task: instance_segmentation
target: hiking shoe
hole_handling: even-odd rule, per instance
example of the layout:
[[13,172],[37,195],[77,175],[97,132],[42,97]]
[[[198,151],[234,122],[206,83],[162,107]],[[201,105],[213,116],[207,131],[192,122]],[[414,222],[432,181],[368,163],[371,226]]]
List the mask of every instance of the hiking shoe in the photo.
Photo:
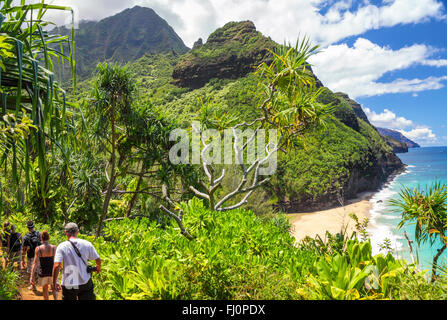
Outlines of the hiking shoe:
[[28,287],[28,291],[29,290],[35,291],[36,289],[36,287],[31,285]]

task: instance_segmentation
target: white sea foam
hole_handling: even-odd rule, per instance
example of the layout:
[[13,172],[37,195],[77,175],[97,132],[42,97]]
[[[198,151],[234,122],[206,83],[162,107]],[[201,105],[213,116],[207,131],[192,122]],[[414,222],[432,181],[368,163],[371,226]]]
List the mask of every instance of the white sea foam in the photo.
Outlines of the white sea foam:
[[[397,176],[393,180],[385,184],[370,200],[373,206],[372,210],[370,212],[370,220],[367,231],[370,235],[373,255],[377,254],[381,252],[380,246],[388,238],[391,242],[391,248],[397,253],[404,249],[401,241],[403,238],[395,233],[396,228],[395,224],[385,222],[382,220],[395,220],[399,218],[391,213],[389,206],[389,201],[399,193],[395,189]],[[407,174],[411,171],[407,169],[402,175]]]

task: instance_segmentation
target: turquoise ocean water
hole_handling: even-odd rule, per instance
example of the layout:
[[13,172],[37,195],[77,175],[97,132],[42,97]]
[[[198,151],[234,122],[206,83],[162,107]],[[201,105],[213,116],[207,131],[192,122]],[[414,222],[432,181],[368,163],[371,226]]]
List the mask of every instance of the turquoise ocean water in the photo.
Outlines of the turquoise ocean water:
[[[398,231],[397,227],[401,217],[399,213],[393,212],[392,208],[389,204],[389,199],[398,198],[399,191],[405,186],[412,188],[419,186],[424,188],[437,180],[447,184],[447,147],[432,147],[430,148],[410,149],[408,153],[398,155],[405,164],[408,165],[406,172],[398,176],[391,182],[385,185],[371,200],[373,207],[370,224],[368,228],[375,254],[380,251],[379,246],[386,238],[390,239],[396,256],[411,261],[407,242],[404,236],[404,231],[406,231],[410,239],[414,240],[414,225],[407,226]],[[429,244],[418,246],[415,241],[413,244],[413,250],[417,252],[420,267],[424,269],[431,269],[431,262],[438,249],[442,246],[441,242],[435,244],[432,249]],[[444,253],[438,262],[447,265],[447,253]]]

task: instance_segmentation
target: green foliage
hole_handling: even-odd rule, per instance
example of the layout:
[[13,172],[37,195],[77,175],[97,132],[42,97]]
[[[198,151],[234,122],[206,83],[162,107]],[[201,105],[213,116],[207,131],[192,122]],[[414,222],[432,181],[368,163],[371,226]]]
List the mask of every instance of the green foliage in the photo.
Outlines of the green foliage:
[[185,226],[195,237],[195,241],[189,241],[179,234],[177,225],[173,224],[163,229],[145,219],[131,221],[109,222],[105,230],[105,239],[99,238],[95,244],[101,256],[104,257],[103,270],[97,280],[99,296],[104,299],[291,299],[298,298],[296,291],[314,258],[313,254],[298,249],[293,246],[294,240],[284,228],[277,226],[279,220],[271,220],[264,222],[248,211],[238,210],[220,214],[207,210],[200,201],[195,199],[181,205],[185,212]]
[[334,299],[339,300],[395,298],[395,291],[399,291],[400,281],[404,275],[414,272],[414,266],[409,265],[403,260],[397,260],[390,254],[385,255],[380,254],[373,257],[371,253],[372,250],[370,241],[360,242],[355,239],[347,241],[346,251],[342,253],[337,253],[334,255],[326,255],[318,259],[315,265],[316,275],[311,275],[309,280],[310,288],[310,297],[318,299]]
[[402,214],[402,220],[399,224],[399,228],[401,228],[408,223],[415,225],[415,238],[419,244],[429,241],[432,246],[436,239],[440,239],[447,243],[447,238],[446,234],[447,228],[447,186],[439,182],[427,187],[423,190],[419,188],[412,189],[405,187],[401,190],[399,199],[391,202],[395,209]]
[[[49,190],[46,184],[46,173],[48,169],[48,161],[46,152],[48,147],[47,139],[55,143],[70,143],[66,139],[66,131],[74,130],[70,126],[71,111],[68,107],[65,98],[65,93],[54,79],[54,65],[52,59],[66,60],[73,71],[74,67],[73,36],[50,35],[43,29],[51,23],[45,20],[45,15],[52,11],[72,11],[71,8],[46,4],[44,0],[39,3],[26,5],[24,1],[17,5],[11,1],[5,1],[0,10],[1,56],[1,101],[2,107],[0,113],[1,118],[0,131],[4,130],[8,125],[4,116],[8,113],[14,114],[14,122],[20,125],[22,118],[24,126],[30,118],[35,129],[32,133],[21,137],[21,139],[8,139],[6,146],[3,140],[0,146],[1,162],[3,169],[3,175],[11,178],[10,183],[15,185],[17,189],[22,187],[22,178],[29,191],[31,183],[38,183],[35,191],[39,192],[45,208]],[[49,47],[49,43],[54,45],[66,43],[71,47],[68,53],[64,53]],[[31,165],[35,160],[39,170],[32,170]],[[20,203],[20,194],[17,192],[17,203]],[[73,84],[77,78],[73,72]]]
[[405,186],[401,191],[398,199],[393,199],[390,202],[397,212],[401,213],[402,217],[401,221],[398,226],[399,229],[408,224],[413,224],[415,227],[415,238],[418,244],[428,242],[433,246],[438,243],[441,247],[433,258],[432,269],[432,281],[436,280],[437,261],[447,247],[447,186],[439,182],[437,182],[423,190],[419,187],[412,190]]
[[[18,273],[9,269],[10,268],[4,269],[0,266],[0,300],[13,300],[16,296],[18,294],[18,290],[17,285],[19,277]],[[3,258],[0,254],[0,262]]]
[[[151,9],[146,7],[134,7],[107,18],[100,21],[80,21],[79,27],[76,31],[76,47],[77,71],[78,75],[81,79],[85,79],[91,76],[99,62],[114,62],[125,63],[139,59],[146,54],[167,53],[184,54],[188,49],[181,39],[169,25]],[[67,36],[71,31],[64,27],[58,27],[53,31]],[[65,80],[65,74],[63,74]]]

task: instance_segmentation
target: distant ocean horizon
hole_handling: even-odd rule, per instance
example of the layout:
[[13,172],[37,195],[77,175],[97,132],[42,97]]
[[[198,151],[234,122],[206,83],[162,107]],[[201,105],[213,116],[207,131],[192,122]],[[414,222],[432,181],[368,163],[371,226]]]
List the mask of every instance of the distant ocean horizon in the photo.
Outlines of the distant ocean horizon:
[[[368,231],[370,235],[373,248],[373,253],[376,254],[380,252],[380,246],[386,238],[391,240],[393,252],[396,257],[404,259],[411,262],[411,258],[407,241],[404,236],[404,231],[406,231],[411,241],[414,240],[414,225],[408,225],[399,230],[397,228],[401,218],[401,214],[394,211],[389,202],[392,199],[398,199],[400,190],[405,187],[413,188],[419,186],[424,188],[437,181],[447,184],[447,147],[427,147],[421,148],[409,149],[409,153],[397,154],[403,163],[407,165],[406,171],[398,176],[390,182],[383,186],[383,188],[372,197],[371,201],[373,205]],[[432,260],[437,251],[442,245],[440,241],[431,248],[429,243],[417,245],[416,240],[412,244],[421,269],[431,269]],[[447,262],[447,255],[443,253],[438,262],[439,265]]]

